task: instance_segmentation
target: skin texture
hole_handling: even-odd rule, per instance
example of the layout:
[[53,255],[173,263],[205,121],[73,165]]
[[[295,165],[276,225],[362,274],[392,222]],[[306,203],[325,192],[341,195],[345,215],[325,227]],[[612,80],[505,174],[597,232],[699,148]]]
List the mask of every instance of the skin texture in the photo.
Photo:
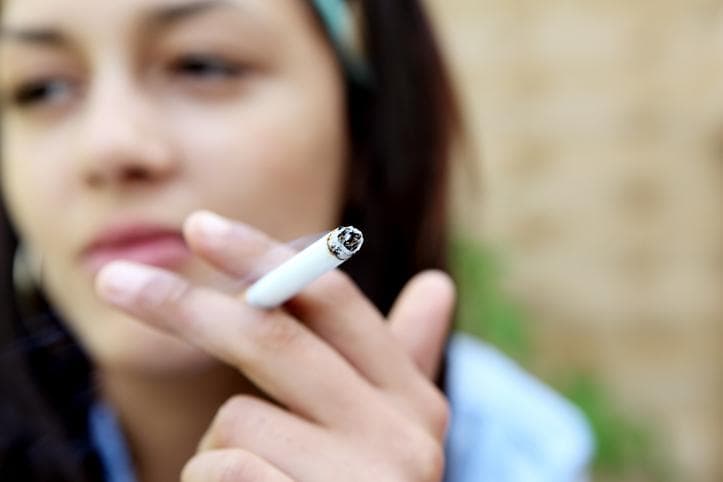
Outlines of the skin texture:
[[[126,0],[115,2],[84,0],[11,0],[3,3],[3,36],[0,45],[0,87],[3,99],[2,192],[23,243],[43,261],[43,288],[96,363],[101,394],[119,413],[141,481],[177,480],[183,468],[183,481],[250,480],[373,480],[438,481],[443,467],[442,443],[447,420],[447,403],[429,380],[435,373],[454,299],[452,283],[442,273],[425,273],[410,281],[386,321],[344,274],[329,273],[281,310],[265,312],[246,307],[238,280],[246,279],[289,254],[279,242],[331,228],[337,220],[347,156],[342,77],[333,53],[307,8],[298,0],[235,0],[159,17],[170,8],[202,2],[169,0]],[[183,234],[190,252],[182,262],[162,268],[115,260],[96,273],[86,265],[82,252],[103,228],[128,222],[158,224]],[[29,41],[29,29],[53,32]]]
[[[154,9],[182,2],[131,0],[106,5],[88,0],[41,1],[6,1],[3,23],[10,28],[50,28],[66,35],[66,45],[49,47],[40,43],[4,41],[2,63],[2,84],[9,95],[24,84],[41,79],[57,79],[57,91],[38,103],[4,109],[3,189],[23,241],[43,257],[45,289],[101,364],[139,363],[144,370],[156,363],[159,370],[170,368],[154,355],[160,349],[171,349],[176,358],[194,358],[186,347],[152,335],[147,328],[132,324],[97,301],[91,290],[93,275],[79,263],[80,253],[103,228],[121,223],[151,222],[180,230],[183,220],[194,210],[203,207],[254,225],[280,239],[292,239],[334,225],[346,152],[340,79],[333,56],[300,1],[240,1],[199,13],[162,28],[145,25]],[[242,68],[239,74],[227,74],[210,64],[205,75],[183,71],[177,64],[199,53]],[[193,279],[218,284],[222,282],[202,263],[191,261],[178,268]],[[62,230],[57,226],[59,205],[63,207]]]

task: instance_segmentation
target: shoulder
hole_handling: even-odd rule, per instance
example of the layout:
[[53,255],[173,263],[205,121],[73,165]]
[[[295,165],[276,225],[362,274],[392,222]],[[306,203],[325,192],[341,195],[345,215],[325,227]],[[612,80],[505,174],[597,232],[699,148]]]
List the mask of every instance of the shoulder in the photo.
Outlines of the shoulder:
[[448,473],[447,482],[465,482],[475,480],[494,480],[498,482],[524,482],[531,481],[577,482],[582,480],[593,452],[593,442],[588,424],[578,409],[494,348],[467,335],[455,334],[450,340],[447,355],[447,394],[450,400],[452,418],[447,444]]

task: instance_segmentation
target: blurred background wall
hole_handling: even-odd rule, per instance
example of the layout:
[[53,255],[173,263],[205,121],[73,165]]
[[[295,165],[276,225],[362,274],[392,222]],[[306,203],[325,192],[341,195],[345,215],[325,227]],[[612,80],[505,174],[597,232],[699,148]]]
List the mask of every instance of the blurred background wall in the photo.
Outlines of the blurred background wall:
[[[505,289],[529,311],[535,353],[532,369],[543,376],[575,367],[597,374],[629,417],[652,420],[660,444],[671,454],[671,462],[679,471],[674,480],[714,482],[723,481],[723,215],[723,0],[597,0],[593,1],[535,0],[429,0],[459,85],[465,112],[481,158],[482,183],[476,192],[460,181],[457,202],[459,230],[499,249],[505,257]],[[643,474],[629,480],[652,480],[652,476]]]

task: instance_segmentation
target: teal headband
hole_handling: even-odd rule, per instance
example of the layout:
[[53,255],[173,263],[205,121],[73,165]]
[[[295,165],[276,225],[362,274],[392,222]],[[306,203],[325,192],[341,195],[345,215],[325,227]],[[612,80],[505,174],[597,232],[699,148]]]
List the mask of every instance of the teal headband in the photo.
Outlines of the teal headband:
[[318,12],[332,42],[349,77],[353,80],[362,84],[370,84],[370,72],[365,58],[356,42],[357,29],[354,16],[346,0],[313,0],[313,4]]

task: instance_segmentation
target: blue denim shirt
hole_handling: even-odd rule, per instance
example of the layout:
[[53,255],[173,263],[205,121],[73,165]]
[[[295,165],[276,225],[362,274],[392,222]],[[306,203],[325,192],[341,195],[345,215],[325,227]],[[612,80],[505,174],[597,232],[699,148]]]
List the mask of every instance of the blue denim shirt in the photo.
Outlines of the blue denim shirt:
[[[456,334],[451,338],[448,353],[447,393],[451,409],[451,424],[446,443],[447,467],[445,482],[580,482],[586,480],[586,470],[593,451],[593,442],[587,423],[577,409],[492,347],[466,335]],[[135,482],[131,460],[114,414],[107,406],[98,403],[91,412],[91,436],[101,455],[109,482]]]

